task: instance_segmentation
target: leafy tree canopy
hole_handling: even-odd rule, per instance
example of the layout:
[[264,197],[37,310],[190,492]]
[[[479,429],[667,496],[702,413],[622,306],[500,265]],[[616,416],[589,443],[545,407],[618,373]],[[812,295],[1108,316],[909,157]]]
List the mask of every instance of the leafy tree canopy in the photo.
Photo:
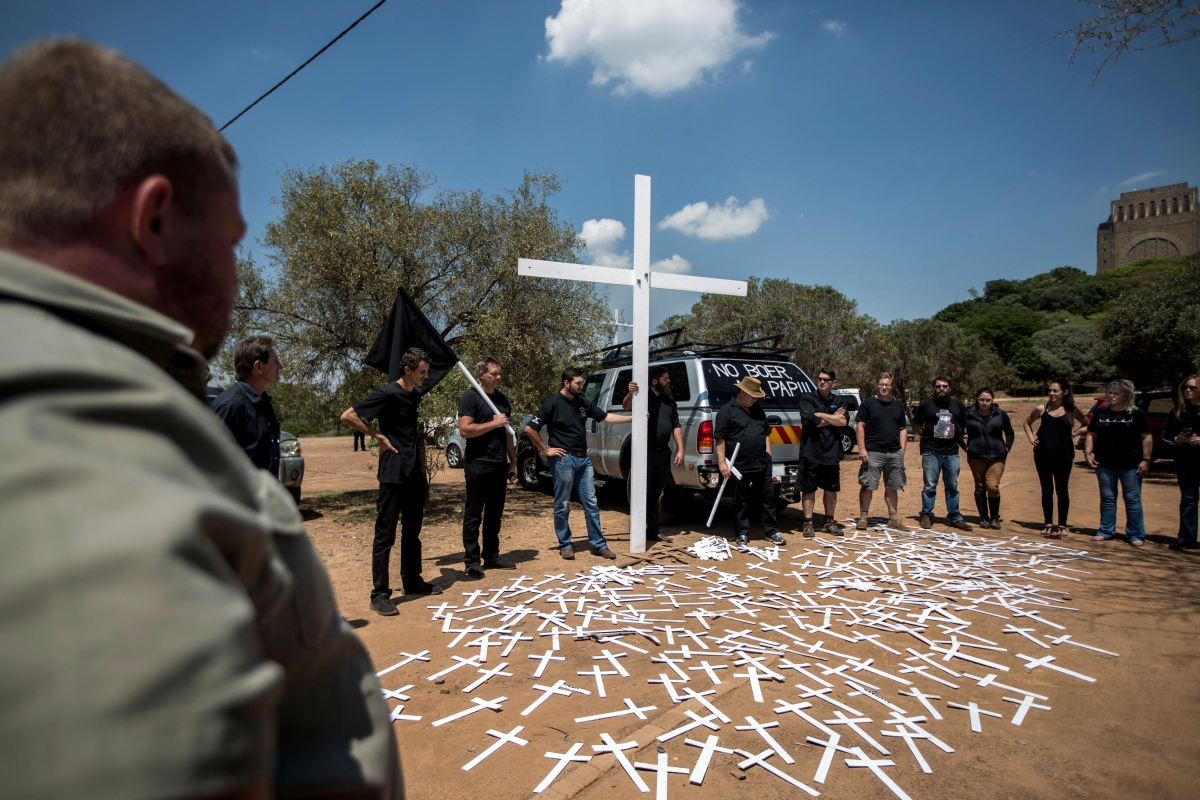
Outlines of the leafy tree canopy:
[[950,378],[954,394],[964,399],[971,397],[977,388],[987,385],[993,387],[1011,385],[1015,377],[1013,370],[1002,362],[978,336],[955,324],[935,319],[897,320],[884,328],[894,351],[890,370],[897,396],[907,404],[918,401],[931,393],[933,379],[940,374]]

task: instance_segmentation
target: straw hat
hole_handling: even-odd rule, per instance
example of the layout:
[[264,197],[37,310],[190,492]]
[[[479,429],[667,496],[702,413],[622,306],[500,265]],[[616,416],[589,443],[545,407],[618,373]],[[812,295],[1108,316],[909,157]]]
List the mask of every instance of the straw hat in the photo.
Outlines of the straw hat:
[[767,395],[761,388],[761,383],[759,379],[750,376],[746,376],[740,381],[733,385],[755,398],[762,398]]

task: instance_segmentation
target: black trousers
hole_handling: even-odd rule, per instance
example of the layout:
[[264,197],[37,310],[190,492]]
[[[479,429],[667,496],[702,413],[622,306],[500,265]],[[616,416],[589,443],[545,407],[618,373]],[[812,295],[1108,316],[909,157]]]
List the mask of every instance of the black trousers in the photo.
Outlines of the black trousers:
[[377,516],[372,553],[372,598],[379,595],[390,596],[389,562],[391,549],[395,543],[398,522],[401,522],[400,565],[402,584],[407,585],[421,581],[422,550],[420,537],[427,486],[425,476],[418,471],[404,483],[381,483],[377,503]]
[[366,450],[365,434],[357,429],[353,429],[353,448],[356,452],[360,449],[364,451]]
[[660,527],[659,500],[665,488],[671,469],[671,450],[656,450],[652,449],[648,451],[647,476],[646,523],[646,535],[648,540],[657,539],[660,533]]
[[1054,509],[1054,499],[1057,494],[1058,525],[1066,526],[1070,504],[1069,489],[1069,480],[1073,464],[1070,459],[1042,457],[1035,452],[1034,461],[1040,484],[1042,508],[1045,526],[1053,524],[1052,513]]
[[761,520],[764,534],[768,536],[778,532],[773,482],[770,469],[753,472],[743,472],[741,481],[731,477],[736,483],[734,530],[736,535],[749,535],[750,527],[750,514],[761,511]]
[[487,562],[499,555],[499,536],[506,497],[508,468],[506,462],[473,460],[464,463],[464,471],[466,487],[462,534],[466,566],[479,565],[481,560],[480,541],[480,529],[482,520],[482,559]]

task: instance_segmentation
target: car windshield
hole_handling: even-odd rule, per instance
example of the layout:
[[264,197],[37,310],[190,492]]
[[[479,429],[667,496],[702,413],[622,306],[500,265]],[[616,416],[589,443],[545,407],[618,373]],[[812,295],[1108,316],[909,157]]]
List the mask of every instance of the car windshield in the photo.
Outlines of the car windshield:
[[808,376],[797,366],[789,362],[749,362],[724,359],[706,359],[702,362],[710,407],[717,408],[723,406],[736,396],[738,389],[733,385],[745,376],[757,377],[766,396],[758,402],[766,409],[783,410],[796,409],[800,395],[816,391],[816,387]]

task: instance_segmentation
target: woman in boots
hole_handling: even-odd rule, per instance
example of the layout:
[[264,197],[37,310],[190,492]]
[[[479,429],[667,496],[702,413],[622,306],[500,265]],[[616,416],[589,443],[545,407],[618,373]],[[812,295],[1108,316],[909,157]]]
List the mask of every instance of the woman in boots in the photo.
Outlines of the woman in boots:
[[994,403],[994,394],[990,388],[984,387],[976,392],[974,404],[967,410],[965,432],[968,461],[974,480],[974,495],[980,518],[980,527],[1000,530],[1001,525],[999,488],[1008,453],[1011,449],[1015,436],[1009,416]]
[[[1035,407],[1024,424],[1024,431],[1034,449],[1034,461],[1040,484],[1044,524],[1042,535],[1048,538],[1060,538],[1067,530],[1067,519],[1070,505],[1069,481],[1075,454],[1074,440],[1087,431],[1088,419],[1076,406],[1069,382],[1054,379],[1048,386],[1048,401]],[[1054,525],[1053,514],[1056,496],[1058,525]],[[1035,422],[1040,423],[1035,434],[1033,426]],[[1073,430],[1076,422],[1081,426]]]

